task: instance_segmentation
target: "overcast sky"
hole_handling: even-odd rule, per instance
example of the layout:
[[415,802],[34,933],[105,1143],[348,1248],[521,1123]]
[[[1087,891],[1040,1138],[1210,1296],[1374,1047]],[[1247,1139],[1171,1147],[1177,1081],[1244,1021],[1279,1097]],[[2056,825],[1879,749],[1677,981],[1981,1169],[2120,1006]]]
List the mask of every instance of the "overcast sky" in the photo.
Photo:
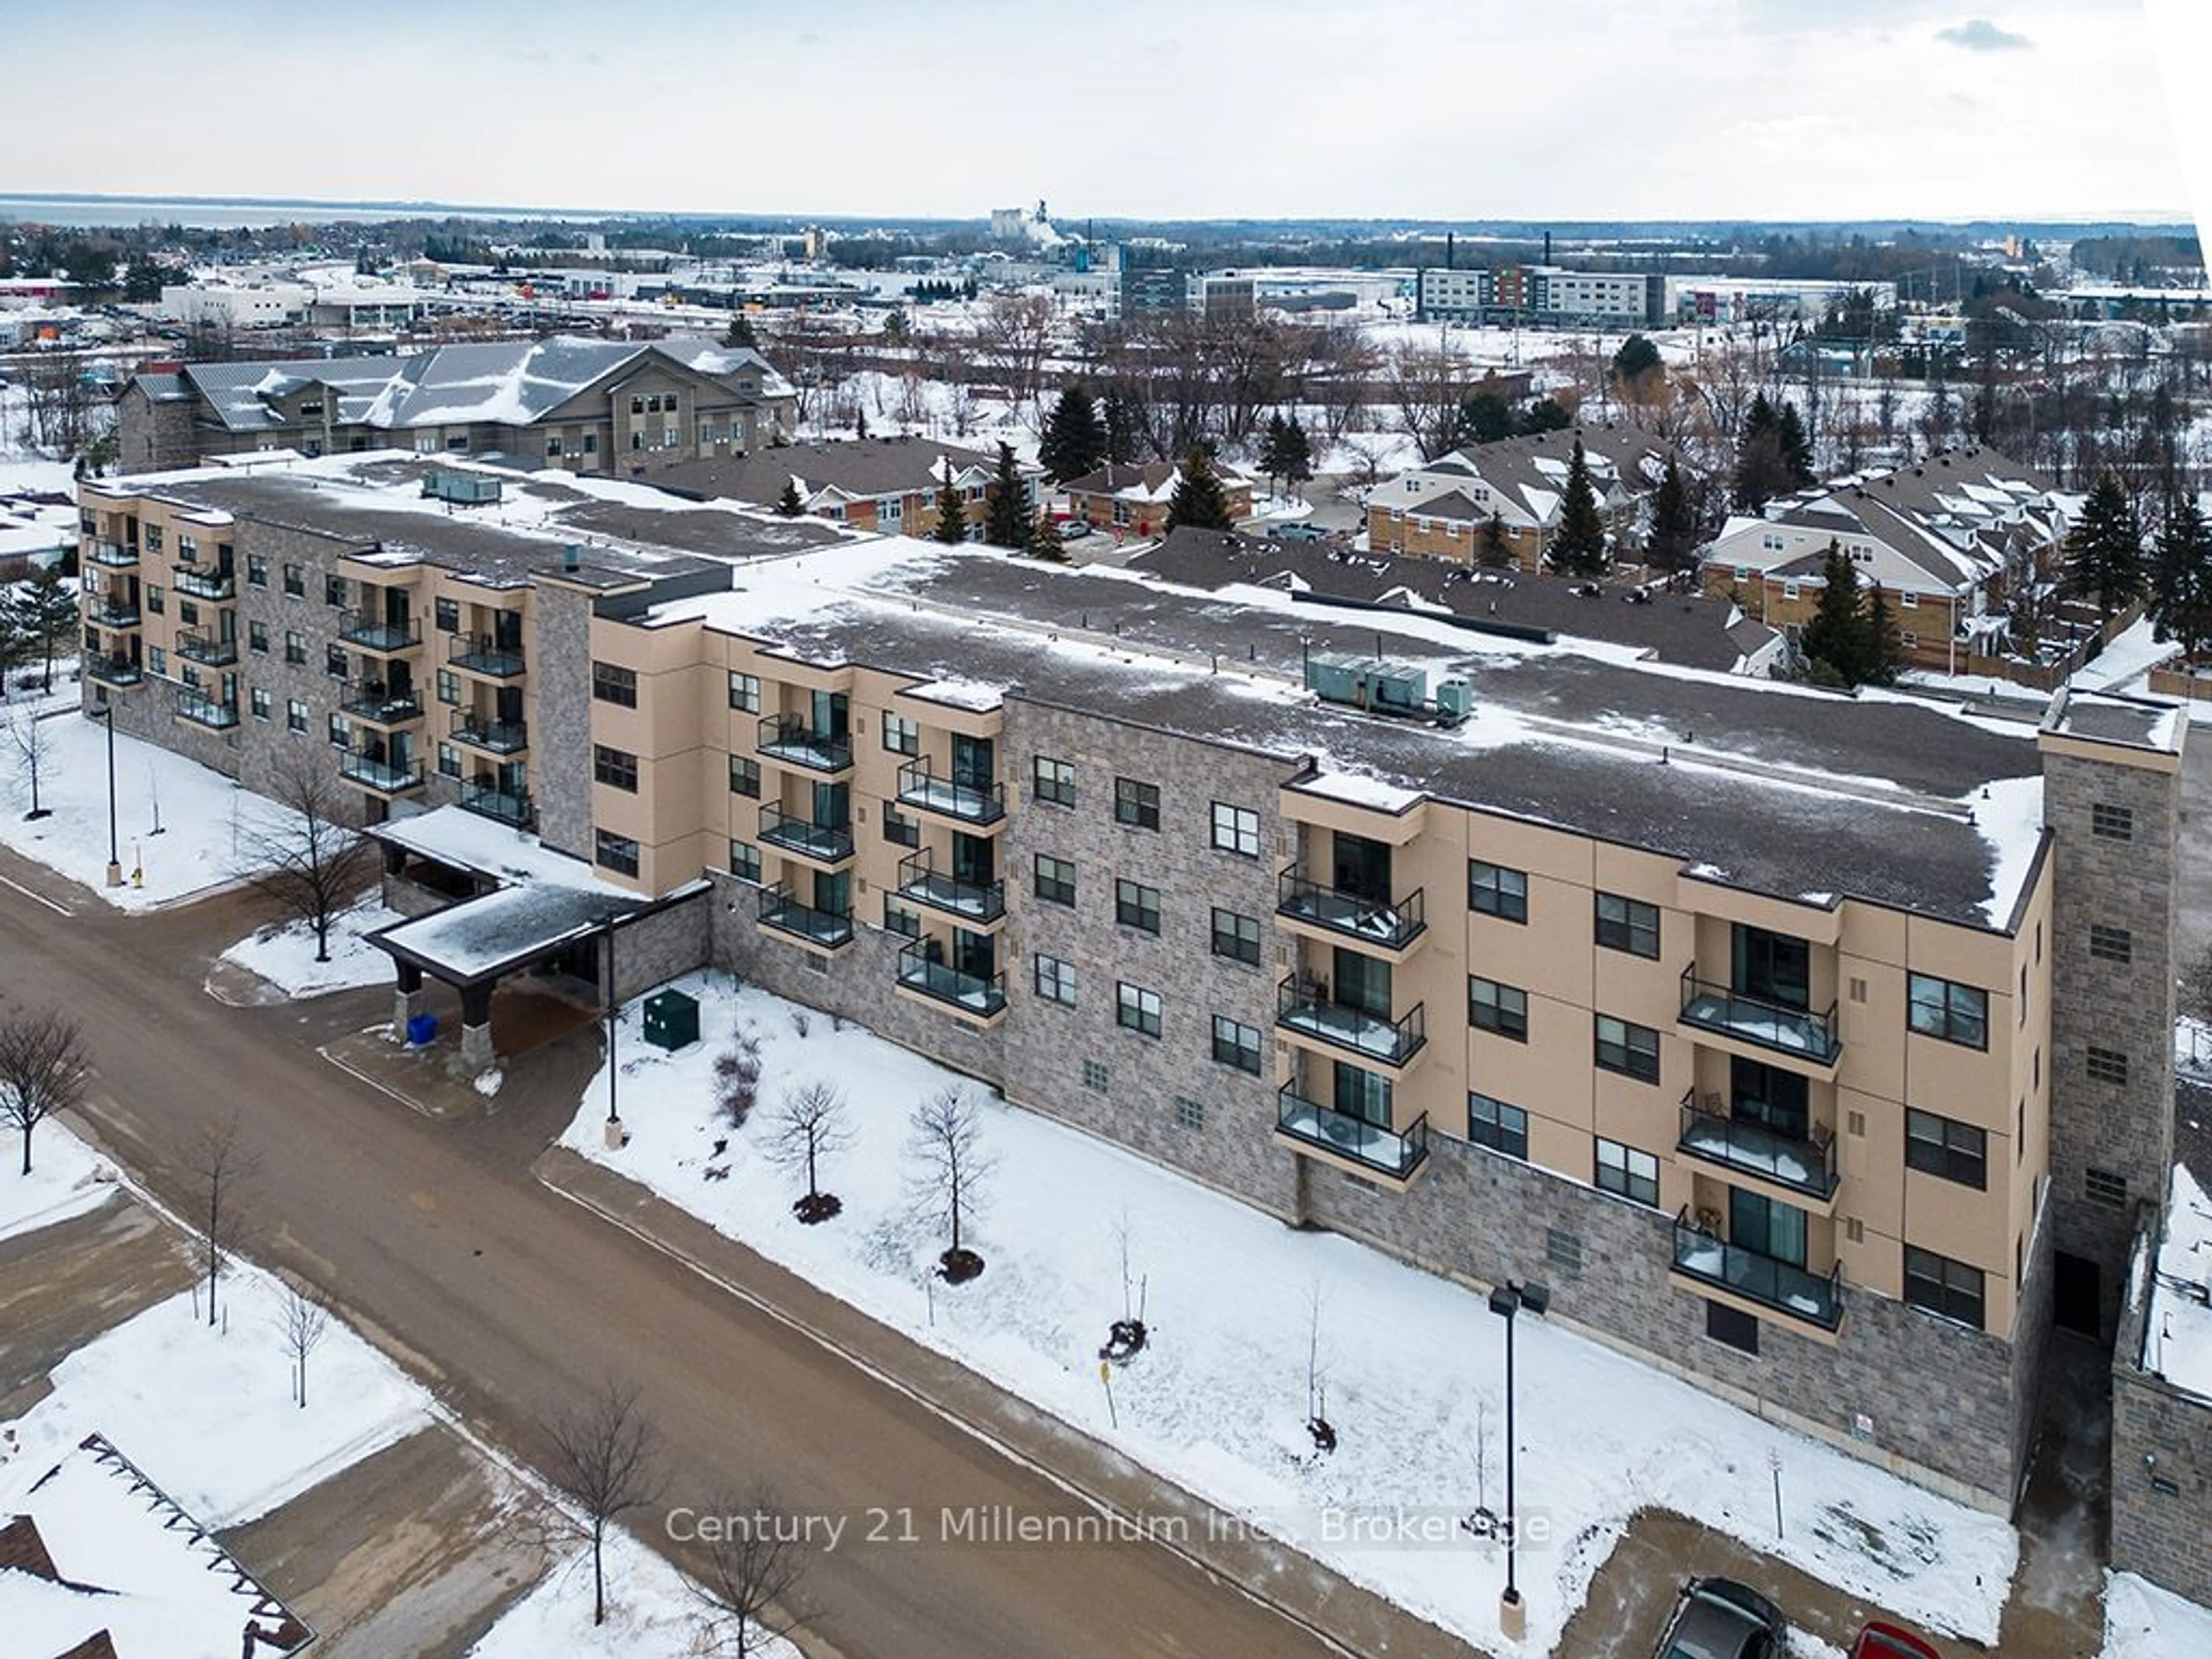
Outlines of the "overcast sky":
[[0,191],[274,196],[760,213],[967,216],[1043,197],[1062,217],[1800,218],[2186,215],[2189,198],[2142,0],[393,0],[340,8],[284,0],[74,0],[11,8]]

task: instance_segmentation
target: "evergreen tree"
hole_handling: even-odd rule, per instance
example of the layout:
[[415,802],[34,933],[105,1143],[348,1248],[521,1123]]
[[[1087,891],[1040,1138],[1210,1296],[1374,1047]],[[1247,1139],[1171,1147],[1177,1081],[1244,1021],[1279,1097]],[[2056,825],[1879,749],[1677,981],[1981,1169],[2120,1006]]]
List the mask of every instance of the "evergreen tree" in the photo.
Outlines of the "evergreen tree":
[[1024,489],[1012,446],[1000,443],[996,477],[983,538],[989,545],[1019,550],[1030,545],[1033,526],[1024,499]]
[[795,477],[787,478],[783,490],[775,505],[775,511],[786,518],[795,518],[805,514],[805,506]]
[[1689,494],[1674,454],[1669,452],[1661,484],[1654,495],[1648,550],[1649,563],[1661,569],[1674,574],[1690,568],[1694,562],[1698,526]]
[[1885,686],[1893,684],[1904,659],[1901,636],[1893,614],[1881,587],[1877,585],[1872,587],[1862,632],[1863,659],[1858,668],[1865,682]]
[[1563,573],[1601,576],[1610,567],[1606,531],[1590,478],[1583,445],[1577,438],[1571,457],[1563,495],[1559,525],[1548,556],[1555,568]]
[[1794,474],[1783,448],[1783,434],[1777,413],[1763,392],[1755,395],[1739,435],[1736,466],[1731,487],[1731,503],[1740,511],[1754,514],[1761,512],[1771,499],[1792,487]]
[[905,343],[909,334],[909,326],[904,311],[895,308],[884,315],[882,330],[883,337],[887,342],[896,344]]
[[1491,391],[1468,393],[1462,401],[1455,422],[1455,441],[1464,445],[1494,442],[1514,434],[1516,428],[1512,412],[1504,398]]
[[1108,456],[1108,433],[1096,404],[1086,388],[1077,383],[1061,392],[1047,419],[1040,443],[1039,461],[1054,483],[1062,484],[1097,470]]
[[164,276],[163,269],[143,255],[132,258],[126,266],[122,296],[126,302],[144,303],[158,301],[161,298]]
[[1509,542],[1501,516],[1493,511],[1485,526],[1478,553],[1479,562],[1486,568],[1500,568],[1517,564],[1517,559]]
[[1774,432],[1777,447],[1793,487],[1806,489],[1817,482],[1811,443],[1795,403],[1784,401],[1775,421]]
[[1142,411],[1132,396],[1117,387],[1109,391],[1103,402],[1103,417],[1105,436],[1105,460],[1119,465],[1134,462],[1142,434]]
[[1625,388],[1632,388],[1646,376],[1662,369],[1662,359],[1656,346],[1642,334],[1631,334],[1615,353],[1611,364],[1612,374],[1616,381]]
[[1294,414],[1285,421],[1285,458],[1287,463],[1284,475],[1296,496],[1303,500],[1303,488],[1313,477],[1311,444],[1308,434]]
[[1861,607],[1856,574],[1838,541],[1832,540],[1824,559],[1821,575],[1822,588],[1813,618],[1804,625],[1799,646],[1808,664],[1810,678],[1819,683],[1852,687],[1863,680],[1871,655],[1867,635],[1867,619]]
[[52,691],[53,663],[57,647],[76,631],[79,619],[78,602],[73,590],[66,585],[58,565],[42,567],[15,586],[11,592],[0,594],[0,609],[4,609],[4,620],[0,620],[0,630],[14,636],[20,643],[21,659],[27,662],[35,658],[42,659],[42,690]]
[[2075,592],[2094,599],[2101,623],[2142,590],[2144,575],[2140,526],[2133,507],[2116,477],[2107,471],[2100,477],[2065,545],[2068,577]]
[[734,311],[721,343],[726,347],[750,349],[756,348],[757,343],[756,334],[749,317],[741,311]]
[[1063,563],[1067,562],[1067,555],[1059,526],[1050,512],[1040,514],[1030,533],[1027,550],[1034,557],[1048,562]]
[[966,506],[961,489],[956,483],[951,461],[948,458],[945,463],[944,477],[936,497],[937,521],[931,534],[934,541],[950,545],[960,545],[968,539]]
[[2162,635],[2180,642],[2187,659],[2197,660],[2212,641],[2212,529],[2191,497],[2179,496],[2168,511],[2156,542],[2149,578],[2150,612]]
[[1519,424],[1522,434],[1533,435],[1555,430],[1565,430],[1573,423],[1571,415],[1555,398],[1546,396],[1534,400],[1522,413]]
[[1212,460],[1203,447],[1194,447],[1184,460],[1170,502],[1165,526],[1170,531],[1179,526],[1230,531],[1235,527],[1228,501]]
[[1287,437],[1287,423],[1279,410],[1271,415],[1263,438],[1260,459],[1261,469],[1270,480],[1270,495],[1279,493],[1277,487],[1288,471]]

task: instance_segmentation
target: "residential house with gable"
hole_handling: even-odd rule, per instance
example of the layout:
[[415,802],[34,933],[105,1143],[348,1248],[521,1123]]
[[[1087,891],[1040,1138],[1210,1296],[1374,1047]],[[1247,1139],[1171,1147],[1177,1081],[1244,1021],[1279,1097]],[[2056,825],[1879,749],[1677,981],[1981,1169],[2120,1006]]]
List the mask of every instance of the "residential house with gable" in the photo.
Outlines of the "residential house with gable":
[[[771,508],[780,506],[787,485],[795,487],[806,514],[856,531],[926,537],[935,533],[939,499],[948,472],[963,502],[971,538],[980,537],[997,492],[997,455],[909,436],[900,435],[773,447],[756,453],[678,463],[654,471],[653,482],[679,491]],[[1040,505],[1041,467],[1024,462],[1018,465],[1026,514],[1033,520]]]
[[[1173,462],[1157,461],[1146,463],[1110,463],[1065,485],[1072,517],[1097,527],[1145,538],[1166,534],[1168,513],[1182,469]],[[1232,470],[1217,464],[1215,470],[1232,517],[1241,520],[1250,516],[1254,509],[1251,481]]]
[[1527,570],[1539,569],[1558,532],[1574,443],[1580,439],[1601,514],[1615,538],[1634,538],[1639,532],[1644,503],[1663,479],[1668,449],[1659,441],[1633,426],[1610,424],[1510,438],[1463,447],[1374,488],[1368,501],[1369,544],[1375,551],[1480,563],[1492,520],[1512,562]]

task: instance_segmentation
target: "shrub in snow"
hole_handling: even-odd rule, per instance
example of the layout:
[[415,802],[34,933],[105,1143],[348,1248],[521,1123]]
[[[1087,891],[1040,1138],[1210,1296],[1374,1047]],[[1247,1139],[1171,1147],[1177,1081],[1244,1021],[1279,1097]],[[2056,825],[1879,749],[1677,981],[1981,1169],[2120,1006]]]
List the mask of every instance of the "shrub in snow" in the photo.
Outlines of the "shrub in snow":
[[734,1039],[732,1047],[716,1058],[714,1064],[718,1105],[732,1127],[743,1127],[757,1102],[762,1065],[758,1037],[741,1035]]

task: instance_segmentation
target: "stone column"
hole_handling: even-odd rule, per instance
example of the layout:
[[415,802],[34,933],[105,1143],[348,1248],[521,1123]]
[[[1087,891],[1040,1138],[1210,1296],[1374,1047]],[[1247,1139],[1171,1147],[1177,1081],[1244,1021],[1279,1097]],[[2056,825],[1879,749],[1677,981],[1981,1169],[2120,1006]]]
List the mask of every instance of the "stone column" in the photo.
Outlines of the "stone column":
[[392,1030],[397,1039],[405,1041],[410,1018],[423,1011],[424,996],[422,969],[410,963],[395,961],[396,983],[393,1008]]
[[462,1073],[471,1078],[494,1067],[496,1063],[490,1024],[491,981],[461,987],[463,1010],[459,1066]]

